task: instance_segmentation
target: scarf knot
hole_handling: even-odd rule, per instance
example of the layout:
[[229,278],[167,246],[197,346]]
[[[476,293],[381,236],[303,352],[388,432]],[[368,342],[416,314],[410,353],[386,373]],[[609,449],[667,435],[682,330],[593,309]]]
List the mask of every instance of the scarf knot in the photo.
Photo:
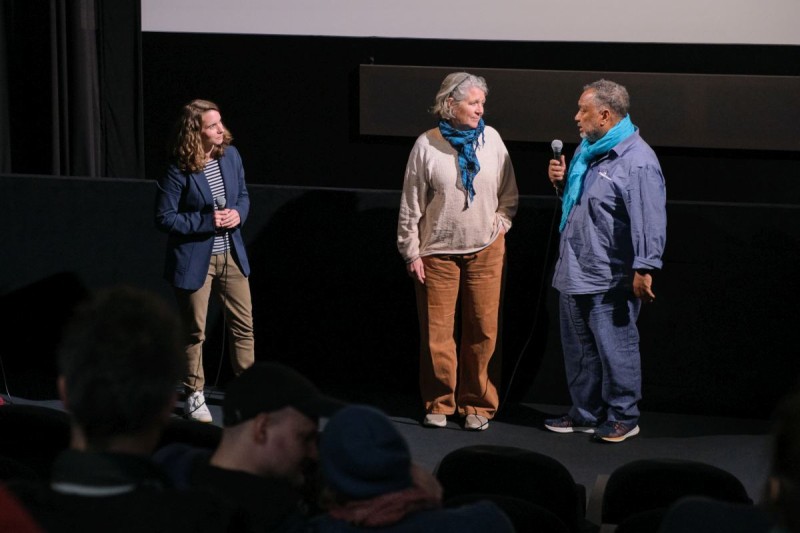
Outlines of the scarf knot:
[[563,231],[570,213],[582,193],[583,181],[591,161],[607,153],[619,143],[627,138],[635,132],[637,128],[630,120],[630,116],[626,114],[625,118],[608,131],[603,137],[594,142],[590,142],[585,138],[581,141],[579,154],[571,160],[568,170],[567,187],[562,200],[562,215],[558,231]]
[[467,208],[474,197],[475,193],[473,182],[480,169],[476,151],[479,146],[485,142],[484,133],[485,124],[483,119],[481,118],[476,129],[460,130],[455,128],[448,122],[444,120],[439,120],[439,129],[443,136],[458,153],[458,162],[461,175],[461,181],[467,194]]

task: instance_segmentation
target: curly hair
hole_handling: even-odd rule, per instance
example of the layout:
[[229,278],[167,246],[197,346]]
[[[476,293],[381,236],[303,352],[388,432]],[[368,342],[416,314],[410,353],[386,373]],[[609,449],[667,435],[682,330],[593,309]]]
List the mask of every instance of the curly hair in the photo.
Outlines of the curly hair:
[[[176,164],[182,171],[197,172],[203,169],[205,165],[205,153],[203,149],[201,134],[203,122],[202,116],[205,112],[213,110],[219,112],[219,107],[211,101],[196,99],[183,106],[181,115],[175,126],[174,141],[171,152]],[[226,147],[230,145],[233,139],[232,134],[223,124],[223,140],[222,144],[213,148],[211,154],[211,158],[218,159],[223,155]]]
[[[457,72],[449,74],[445,77],[435,98],[435,102],[429,112],[444,120],[448,120],[454,118],[453,109],[454,105],[467,98],[470,88],[474,87],[483,91],[484,95],[488,96],[489,90],[486,82],[483,77],[470,74],[466,72]],[[448,99],[452,97],[452,102]]]

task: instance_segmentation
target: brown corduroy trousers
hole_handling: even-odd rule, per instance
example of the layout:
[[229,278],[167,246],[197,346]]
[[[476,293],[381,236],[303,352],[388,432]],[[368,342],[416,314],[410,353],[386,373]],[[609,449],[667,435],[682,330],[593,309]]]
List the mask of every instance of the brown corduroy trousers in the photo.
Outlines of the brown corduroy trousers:
[[[426,412],[444,414],[479,414],[491,419],[497,410],[499,401],[497,387],[499,383],[501,366],[499,358],[493,360],[498,336],[499,314],[505,258],[505,237],[501,234],[491,245],[477,253],[427,256],[422,258],[425,269],[425,285],[415,281],[420,330],[420,389]],[[456,342],[456,317],[460,317],[460,344]]]

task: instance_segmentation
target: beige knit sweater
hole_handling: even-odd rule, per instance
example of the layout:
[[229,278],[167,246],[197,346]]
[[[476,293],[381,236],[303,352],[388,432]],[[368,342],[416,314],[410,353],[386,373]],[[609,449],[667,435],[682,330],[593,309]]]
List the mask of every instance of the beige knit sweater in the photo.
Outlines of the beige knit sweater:
[[507,150],[498,132],[487,125],[484,131],[485,142],[476,149],[481,171],[474,178],[475,194],[472,203],[467,204],[468,195],[461,182],[457,152],[442,135],[438,127],[430,130],[419,136],[410,154],[406,168],[397,229],[397,247],[407,264],[419,257],[434,254],[463,254],[476,252],[490,245],[498,236],[502,229],[509,231],[518,206],[518,192],[513,167]]

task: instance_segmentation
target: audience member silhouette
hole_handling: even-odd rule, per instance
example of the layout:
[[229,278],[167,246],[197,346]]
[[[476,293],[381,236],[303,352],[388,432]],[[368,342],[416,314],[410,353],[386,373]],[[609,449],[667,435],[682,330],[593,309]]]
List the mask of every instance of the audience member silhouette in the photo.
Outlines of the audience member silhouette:
[[773,430],[773,445],[771,469],[766,489],[765,502],[779,530],[795,532],[800,532],[800,392],[795,392],[784,400],[777,413],[776,420]]
[[71,446],[56,458],[49,482],[17,481],[7,485],[45,531],[168,532],[201,532],[240,531],[243,524],[235,512],[220,499],[205,490],[180,491],[171,487],[168,478],[150,457],[176,402],[176,385],[186,369],[179,335],[180,323],[168,305],[156,294],[130,287],[121,286],[102,290],[79,306],[65,330],[58,352],[59,375],[56,383],[60,397],[71,418]]
[[509,519],[493,502],[481,501],[454,508],[442,508],[442,491],[433,474],[413,465],[408,444],[389,418],[377,409],[362,405],[351,405],[341,409],[325,424],[320,443],[320,469],[323,484],[321,506],[328,511],[311,520],[311,531],[330,533],[336,532],[376,531],[397,533],[416,531],[501,533],[515,531]]
[[257,362],[232,381],[227,388],[223,406],[224,427],[220,443],[214,451],[181,444],[171,444],[156,452],[154,459],[164,466],[177,485],[206,487],[228,498],[232,505],[239,505],[250,519],[252,531],[295,531],[303,528],[311,511],[305,506],[307,485],[316,477],[308,474],[316,469],[319,418],[329,416],[342,405],[339,401],[323,395],[310,381],[289,367],[277,363]]

